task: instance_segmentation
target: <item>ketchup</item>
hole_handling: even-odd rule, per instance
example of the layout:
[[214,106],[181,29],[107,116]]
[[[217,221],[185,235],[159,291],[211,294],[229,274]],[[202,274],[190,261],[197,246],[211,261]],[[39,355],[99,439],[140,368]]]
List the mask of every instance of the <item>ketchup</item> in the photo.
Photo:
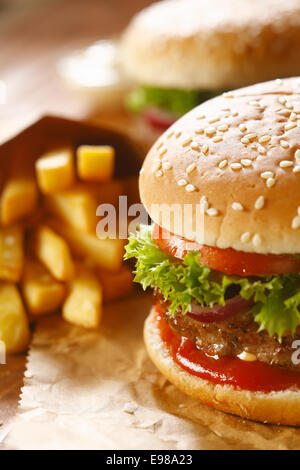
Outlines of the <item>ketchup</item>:
[[158,303],[156,306],[156,319],[157,325],[160,331],[161,338],[167,346],[174,361],[182,368],[193,375],[217,384],[225,384],[245,390],[265,392],[280,391],[286,390],[292,388],[300,389],[300,373],[281,368],[257,361],[247,362],[235,357],[224,356],[226,357],[210,356],[198,349],[192,341],[184,337],[180,337],[175,334],[164,319],[162,309]]

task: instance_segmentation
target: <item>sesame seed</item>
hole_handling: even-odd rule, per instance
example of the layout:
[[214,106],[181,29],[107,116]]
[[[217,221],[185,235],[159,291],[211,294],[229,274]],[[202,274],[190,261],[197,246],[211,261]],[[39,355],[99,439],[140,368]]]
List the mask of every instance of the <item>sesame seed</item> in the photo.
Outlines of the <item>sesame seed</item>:
[[243,211],[244,209],[243,205],[237,202],[233,202],[232,205],[232,209],[238,211]]
[[241,138],[241,143],[246,144],[250,143],[249,142],[248,138],[244,137]]
[[262,155],[266,155],[266,149],[264,147],[260,146],[259,145],[258,150],[259,154]]
[[152,171],[153,173],[159,170],[161,166],[161,161],[159,160],[155,160],[157,161],[153,164]]
[[195,118],[198,120],[200,120],[205,118],[205,115],[203,114],[198,116]]
[[292,229],[298,229],[300,226],[300,217],[299,215],[295,217],[294,217],[292,221]]
[[244,167],[250,167],[252,165],[252,161],[249,159],[242,159],[241,162]]
[[177,183],[179,186],[183,186],[187,185],[187,181],[184,179],[179,179],[177,182]]
[[200,211],[203,215],[205,213],[209,206],[208,203],[206,196],[202,196],[200,200]]
[[211,208],[207,209],[206,213],[210,216],[215,216],[219,213],[218,212],[215,208]]
[[259,210],[262,209],[265,203],[265,201],[264,196],[260,195],[262,196],[259,196],[255,202],[255,206],[254,204],[255,209]]
[[158,154],[159,154],[160,158],[161,157],[167,152],[167,147],[163,146],[165,147],[162,147]]
[[228,130],[228,125],[226,124],[222,125],[221,124],[218,128],[218,131],[223,132],[229,131]]
[[246,243],[249,242],[251,236],[250,232],[246,232],[242,234],[240,238],[242,243]]
[[297,119],[297,114],[293,112],[292,112],[290,116],[290,120],[292,121],[296,121]]
[[195,170],[196,166],[196,164],[195,163],[191,163],[186,169],[186,173],[189,174]]
[[259,246],[261,245],[262,241],[261,236],[258,234],[254,234],[253,238],[253,242],[254,246],[258,247]]
[[186,147],[187,146],[192,142],[192,138],[190,137],[188,138],[186,138],[182,143],[182,147]]
[[300,151],[298,148],[295,152],[295,157],[296,161],[299,161],[300,163]]
[[220,117],[218,116],[214,116],[216,117],[213,117],[209,119],[208,118],[208,123],[214,123],[220,120]]
[[268,188],[270,188],[274,186],[276,181],[274,178],[271,177],[267,179],[266,182]]
[[208,153],[209,149],[208,145],[206,144],[205,143],[202,147],[202,149],[201,149],[204,155],[205,154],[206,155]]
[[247,126],[243,123],[242,122],[239,126],[239,130],[242,132],[245,132],[247,130]]
[[215,134],[216,133],[216,129],[213,127],[209,127],[205,129],[205,131],[206,135],[211,136]]
[[187,192],[191,192],[195,191],[196,188],[191,184],[188,184],[185,188]]
[[252,362],[257,360],[257,357],[253,354],[246,351],[242,351],[241,353],[236,356],[240,359],[240,360],[248,362]]
[[285,130],[288,131],[296,127],[297,127],[297,123],[293,122],[289,123],[288,122],[285,126]]
[[199,152],[200,148],[199,143],[194,141],[192,141],[190,145],[190,147],[194,150],[198,150]]
[[174,134],[174,130],[172,130],[168,132],[167,135],[168,138],[172,137]]
[[181,131],[177,131],[175,134],[175,137],[178,138],[181,136]]
[[216,143],[222,141],[223,139],[223,137],[221,136],[214,136],[212,140],[212,141]]
[[293,170],[294,173],[300,173],[300,165],[296,165]]
[[280,96],[278,100],[280,104],[285,105],[285,104],[287,101],[285,97],[284,96]]
[[240,170],[242,167],[243,166],[239,163],[233,163],[230,165],[231,169],[236,170]]
[[234,96],[232,92],[224,92],[223,95],[225,98],[233,98]]
[[235,112],[232,113],[233,118],[234,117],[238,116],[239,113],[235,111]]
[[284,160],[279,163],[279,164],[281,168],[285,168],[293,166],[293,162],[286,160]]
[[268,135],[265,135],[259,138],[259,143],[261,144],[268,143],[271,139],[272,138]]
[[224,160],[223,160],[218,164],[220,165],[218,165],[220,169],[221,169],[225,168],[228,164],[228,160],[226,159]]
[[281,140],[280,143],[281,147],[285,149],[288,148],[289,148],[289,143],[287,141],[283,140]]
[[264,179],[272,178],[274,175],[275,174],[271,171],[266,171],[262,173],[261,172],[261,177]]
[[275,80],[275,83],[278,85],[280,85],[284,82],[282,80],[278,78],[278,79]]
[[163,170],[168,170],[172,168],[172,166],[170,162],[168,161],[166,161],[162,163],[162,166]]
[[163,172],[160,170],[159,170],[155,172],[155,174],[158,178],[159,177],[163,176]]
[[156,149],[158,150],[163,146],[163,142],[161,141],[160,141],[157,146]]
[[252,141],[256,139],[257,138],[257,134],[253,133],[252,133],[245,135],[245,139],[246,138],[250,141]]
[[286,102],[285,106],[287,107],[285,108],[291,109],[295,108],[294,107],[291,103],[287,102]]
[[203,134],[204,132],[204,128],[197,128],[196,130],[195,128],[195,133],[198,134]]
[[225,107],[220,110],[225,111],[229,111],[230,113],[230,109],[231,108]]
[[260,103],[256,100],[253,100],[249,101],[249,104],[252,106],[256,107],[260,107]]

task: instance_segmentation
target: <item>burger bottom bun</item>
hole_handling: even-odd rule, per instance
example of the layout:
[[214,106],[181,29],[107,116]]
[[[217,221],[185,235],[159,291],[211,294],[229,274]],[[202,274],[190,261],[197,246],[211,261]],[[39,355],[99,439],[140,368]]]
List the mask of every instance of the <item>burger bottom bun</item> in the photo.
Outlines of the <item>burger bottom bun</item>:
[[298,426],[300,423],[300,391],[289,390],[269,393],[246,391],[248,390],[238,390],[228,385],[215,384],[211,382],[192,375],[187,372],[175,363],[160,335],[160,331],[155,320],[155,308],[153,307],[145,322],[144,329],[144,339],[148,353],[153,362],[163,375],[173,384],[186,394],[198,400],[204,404],[225,412],[234,414],[244,418],[267,423]]

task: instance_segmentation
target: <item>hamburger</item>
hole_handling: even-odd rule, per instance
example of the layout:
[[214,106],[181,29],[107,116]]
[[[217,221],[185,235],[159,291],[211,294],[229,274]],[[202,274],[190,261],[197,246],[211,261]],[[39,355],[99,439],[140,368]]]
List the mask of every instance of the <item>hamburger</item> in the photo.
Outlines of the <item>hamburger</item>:
[[123,34],[120,51],[121,64],[125,74],[137,84],[137,88],[128,96],[127,105],[130,110],[143,113],[148,122],[157,127],[166,128],[175,120],[202,102],[225,91],[262,81],[300,74],[300,65],[298,53],[300,45],[300,4],[298,0],[209,0],[167,0],[153,5],[143,10],[134,17]]
[[140,227],[136,234],[130,236],[126,251],[126,258],[136,258],[135,279],[145,288],[154,288],[155,303],[145,323],[144,338],[149,355],[162,374],[185,393],[212,407],[250,419],[277,424],[300,425],[300,153],[300,77],[262,83],[221,95],[200,105],[177,121],[158,140],[148,153],[142,168],[139,182],[141,199],[153,221],[152,225]]

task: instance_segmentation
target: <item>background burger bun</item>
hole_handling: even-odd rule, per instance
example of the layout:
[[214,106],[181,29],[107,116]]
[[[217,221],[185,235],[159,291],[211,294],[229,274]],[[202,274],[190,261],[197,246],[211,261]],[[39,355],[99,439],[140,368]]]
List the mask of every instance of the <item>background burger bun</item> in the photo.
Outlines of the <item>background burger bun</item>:
[[148,353],[154,364],[167,379],[184,393],[200,401],[204,404],[225,412],[234,414],[245,418],[274,424],[291,425],[296,426],[300,425],[300,392],[291,390],[267,393],[247,391],[234,389],[232,386],[216,384],[192,375],[187,372],[175,363],[169,353],[168,349],[161,339],[159,330],[155,321],[155,308],[153,308],[145,323],[144,330],[144,339]]
[[247,85],[259,81],[267,80],[281,76],[292,76],[300,73],[299,49],[300,45],[300,4],[298,0],[185,0],[169,0],[152,5],[136,15],[125,31],[121,46],[121,59],[125,73],[139,83],[160,87],[207,90],[228,89]]
[[[173,124],[158,140],[150,150],[144,162],[140,177],[140,191],[141,199],[152,219],[162,227],[189,240],[221,248],[231,248],[247,252],[283,254],[300,254],[300,78],[292,78],[262,83],[219,96],[200,105]],[[190,212],[186,212],[184,219],[179,215],[184,212],[184,204],[189,204]],[[172,217],[171,208],[177,216]],[[199,220],[199,211],[204,213]],[[197,219],[202,223],[197,225]]]

